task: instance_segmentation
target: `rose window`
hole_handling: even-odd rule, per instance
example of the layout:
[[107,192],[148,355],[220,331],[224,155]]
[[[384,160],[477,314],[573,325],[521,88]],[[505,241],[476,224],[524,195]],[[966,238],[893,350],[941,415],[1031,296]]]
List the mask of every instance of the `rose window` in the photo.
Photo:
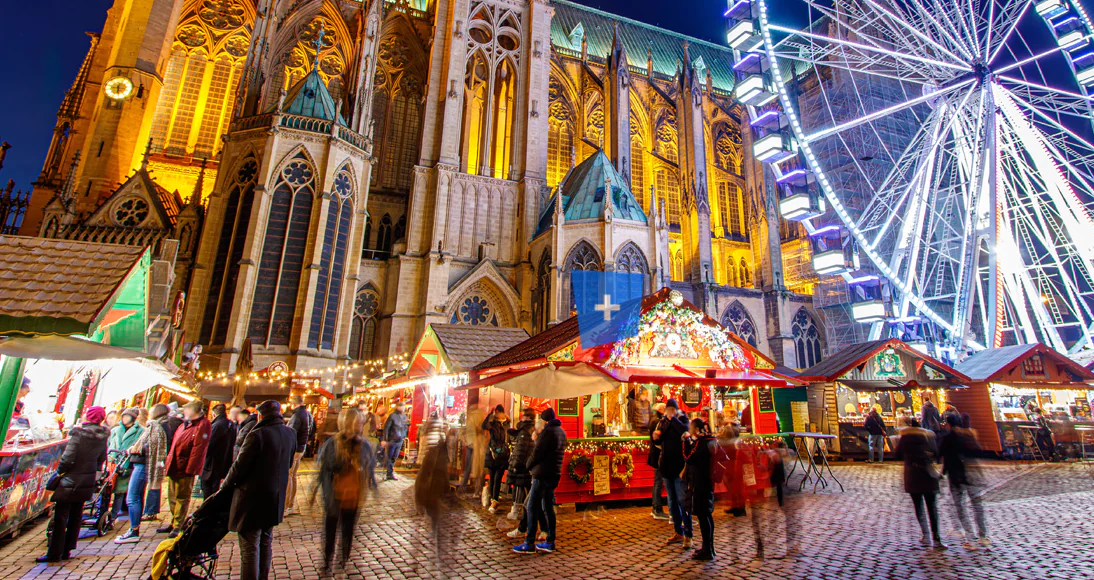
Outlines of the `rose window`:
[[336,194],[342,198],[346,198],[350,196],[352,192],[352,184],[349,175],[344,171],[337,173],[334,182],[333,187]]
[[137,198],[129,198],[119,203],[114,212],[114,218],[117,224],[128,227],[134,227],[139,225],[147,218],[149,211],[149,206],[144,200]]
[[369,292],[360,292],[356,298],[355,303],[355,313],[363,318],[367,318],[373,316],[377,310],[378,302],[378,298],[376,294]]
[[487,301],[478,296],[473,296],[464,300],[459,309],[458,315],[461,322],[472,325],[487,324],[492,314],[491,309]]
[[307,163],[300,161],[292,161],[283,171],[283,178],[290,184],[297,187],[303,186],[309,183],[312,179],[313,172],[311,168]]

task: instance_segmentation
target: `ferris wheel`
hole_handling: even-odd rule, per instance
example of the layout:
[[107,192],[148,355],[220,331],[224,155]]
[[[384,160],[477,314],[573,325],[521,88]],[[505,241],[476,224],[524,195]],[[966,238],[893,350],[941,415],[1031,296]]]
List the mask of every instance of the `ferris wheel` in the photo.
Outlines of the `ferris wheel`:
[[1094,197],[1094,42],[1094,26],[1078,0],[775,0],[729,0],[727,40],[736,53],[736,97],[748,106],[755,135],[753,153],[773,169],[782,217],[804,223],[813,244],[813,267],[818,274],[843,277],[856,321],[868,323],[875,339],[894,321],[924,319],[938,329],[938,342],[953,353],[1014,343],[1043,342],[1064,353],[1094,348],[1094,226],[1090,206]]

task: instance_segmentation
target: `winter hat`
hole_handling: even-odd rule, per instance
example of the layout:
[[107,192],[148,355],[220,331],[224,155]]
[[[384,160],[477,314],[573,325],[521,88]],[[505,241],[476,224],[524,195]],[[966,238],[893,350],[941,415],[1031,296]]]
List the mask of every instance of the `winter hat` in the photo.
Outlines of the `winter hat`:
[[665,408],[670,408],[679,409],[678,403],[677,403],[676,399],[672,398],[669,398],[665,406],[667,407]]
[[266,400],[259,404],[256,411],[264,418],[282,414],[281,413],[281,406],[279,402],[275,400]]
[[540,417],[543,420],[548,422],[554,420],[556,417],[554,410],[548,406],[545,410],[541,412]]
[[127,408],[120,413],[121,416],[130,416],[135,422],[138,418],[139,414],[137,408]]
[[106,412],[104,408],[100,406],[94,406],[87,409],[84,414],[85,422],[89,423],[100,424],[105,420]]

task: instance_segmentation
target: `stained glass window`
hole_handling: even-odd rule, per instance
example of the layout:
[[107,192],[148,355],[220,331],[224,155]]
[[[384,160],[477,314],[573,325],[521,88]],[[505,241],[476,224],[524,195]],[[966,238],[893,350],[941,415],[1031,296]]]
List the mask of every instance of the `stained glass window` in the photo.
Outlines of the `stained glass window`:
[[757,340],[755,324],[750,316],[740,303],[735,301],[727,309],[723,315],[721,321],[722,325],[752,346],[757,346]]
[[211,277],[212,283],[204,314],[200,339],[203,344],[224,344],[232,307],[235,302],[235,293],[239,267],[247,234],[258,168],[256,160],[250,156],[242,162],[229,191]]
[[487,299],[476,294],[465,298],[453,314],[450,322],[454,324],[485,325],[498,326],[498,319],[495,311]]
[[792,334],[795,344],[797,364],[798,368],[803,369],[808,368],[820,362],[822,349],[820,333],[812,317],[804,308],[800,308],[792,320]]
[[370,284],[366,285],[359,289],[355,298],[354,309],[351,326],[350,342],[348,356],[354,360],[368,360],[374,356],[374,347],[377,317],[379,306],[379,295]]

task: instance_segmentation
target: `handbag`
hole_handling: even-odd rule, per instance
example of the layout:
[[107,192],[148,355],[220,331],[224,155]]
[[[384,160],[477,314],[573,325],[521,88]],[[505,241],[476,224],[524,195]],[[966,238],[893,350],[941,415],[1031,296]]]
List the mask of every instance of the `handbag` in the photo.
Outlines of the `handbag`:
[[47,483],[45,487],[46,491],[56,491],[59,486],[61,478],[60,474],[55,472],[50,478]]
[[929,461],[925,463],[924,470],[932,479],[937,480],[941,479],[942,475],[940,471],[934,462]]

